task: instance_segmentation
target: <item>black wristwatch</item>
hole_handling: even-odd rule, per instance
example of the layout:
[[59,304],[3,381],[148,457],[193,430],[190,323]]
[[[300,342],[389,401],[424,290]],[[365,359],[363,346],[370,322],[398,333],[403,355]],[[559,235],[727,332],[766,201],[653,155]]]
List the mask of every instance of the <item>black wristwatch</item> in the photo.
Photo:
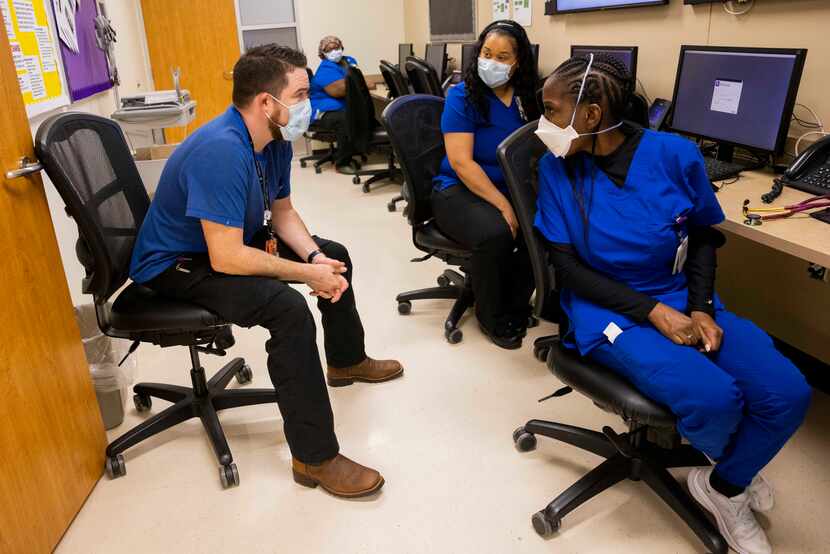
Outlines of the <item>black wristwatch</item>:
[[320,255],[323,253],[318,249],[316,250],[315,250],[310,253],[309,254],[307,258],[307,263],[311,264],[316,256]]

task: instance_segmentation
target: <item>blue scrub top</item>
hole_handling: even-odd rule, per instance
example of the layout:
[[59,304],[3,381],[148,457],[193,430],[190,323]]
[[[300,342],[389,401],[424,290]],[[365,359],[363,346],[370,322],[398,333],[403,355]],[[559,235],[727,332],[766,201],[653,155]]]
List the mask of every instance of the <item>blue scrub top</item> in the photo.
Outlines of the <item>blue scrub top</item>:
[[[176,148],[164,168],[153,201],[140,229],[132,255],[130,275],[136,283],[145,283],[163,272],[182,254],[208,252],[200,220],[204,219],[227,226],[242,228],[244,243],[249,244],[256,232],[264,225],[264,199],[254,164],[254,154],[242,116],[232,105],[226,112],[198,129]],[[270,202],[290,195],[290,165],[293,152],[290,142],[280,140],[269,143],[257,157],[268,187]]]
[[[723,221],[724,215],[712,189],[701,154],[694,143],[676,135],[646,130],[636,151],[625,184],[619,188],[593,162],[590,156],[582,154],[575,159],[574,181],[567,175],[564,161],[548,154],[539,161],[539,189],[535,225],[550,242],[571,244],[584,263],[603,274],[648,295],[682,312],[686,310],[688,291],[685,273],[672,274],[678,246],[690,227],[712,226]],[[564,289],[561,293],[561,305],[571,321],[565,342],[585,355],[608,339],[603,332],[612,321],[623,331],[638,324],[628,318],[592,303]],[[574,189],[583,193],[584,204],[590,207],[587,233],[575,194]],[[715,309],[723,309],[720,299],[715,297]],[[592,191],[591,172],[596,176]]]
[[[347,74],[347,68],[342,67],[340,64],[332,62],[326,59],[321,62],[310,84],[310,98],[312,106],[312,120],[317,120],[324,112],[345,110],[346,107],[345,98],[336,98],[326,93],[324,88],[335,82],[346,78]],[[357,65],[357,61],[353,57],[347,56],[343,56],[343,60],[345,60],[349,66]]]
[[[519,108],[518,99],[515,95],[510,107],[505,106],[490,89],[486,92],[490,111],[489,123],[481,116],[475,106],[468,101],[464,82],[448,90],[442,117],[441,128],[443,133],[474,133],[473,159],[480,166],[499,190],[507,194],[506,182],[497,159],[497,148],[508,136],[525,124]],[[461,182],[445,155],[439,173],[434,180],[434,190],[444,190]]]

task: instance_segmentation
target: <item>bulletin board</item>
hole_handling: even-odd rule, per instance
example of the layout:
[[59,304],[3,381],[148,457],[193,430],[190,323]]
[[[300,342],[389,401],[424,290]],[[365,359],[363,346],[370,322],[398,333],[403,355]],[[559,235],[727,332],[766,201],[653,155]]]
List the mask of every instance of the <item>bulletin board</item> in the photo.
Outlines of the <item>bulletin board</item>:
[[96,0],[52,0],[56,25],[60,39],[60,50],[70,95],[73,102],[85,98],[113,87],[105,51],[98,47],[95,20],[98,14]]
[[22,96],[29,118],[68,104],[70,99],[64,86],[57,51],[57,46],[48,8],[48,0],[0,0],[0,8],[9,40]]

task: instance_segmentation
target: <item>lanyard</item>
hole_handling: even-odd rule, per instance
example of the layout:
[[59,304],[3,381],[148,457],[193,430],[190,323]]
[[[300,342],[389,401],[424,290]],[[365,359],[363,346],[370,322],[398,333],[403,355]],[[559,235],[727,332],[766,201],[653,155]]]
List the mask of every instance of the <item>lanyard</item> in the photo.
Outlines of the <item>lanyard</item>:
[[258,160],[256,152],[254,149],[253,142],[250,141],[254,163],[262,195],[264,208],[264,224],[268,229],[269,236],[273,236],[273,232],[271,222],[272,221],[271,212],[269,204],[269,195],[267,187],[267,183]]

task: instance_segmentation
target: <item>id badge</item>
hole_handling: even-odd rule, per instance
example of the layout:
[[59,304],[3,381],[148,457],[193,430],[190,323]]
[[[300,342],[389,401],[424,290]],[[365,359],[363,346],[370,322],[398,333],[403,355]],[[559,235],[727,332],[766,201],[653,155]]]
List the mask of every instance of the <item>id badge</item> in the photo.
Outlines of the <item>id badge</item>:
[[265,251],[269,254],[274,256],[278,256],[278,247],[277,240],[274,236],[265,241]]
[[673,275],[678,274],[683,271],[685,264],[687,260],[688,251],[689,239],[688,235],[681,240],[680,244],[677,249],[676,255],[673,268]]

